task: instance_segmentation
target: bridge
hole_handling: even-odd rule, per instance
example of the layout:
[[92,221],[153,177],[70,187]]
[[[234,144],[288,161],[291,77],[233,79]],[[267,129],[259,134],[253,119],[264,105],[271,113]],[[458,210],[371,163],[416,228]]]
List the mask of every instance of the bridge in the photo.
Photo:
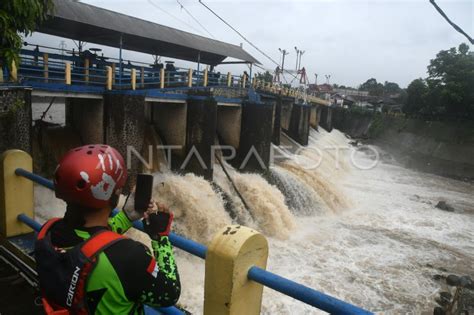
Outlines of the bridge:
[[[250,149],[254,148],[261,159],[250,158],[246,167],[247,171],[263,172],[269,165],[271,144],[279,145],[282,130],[301,145],[307,145],[310,127],[331,129],[331,109],[328,102],[311,95],[306,95],[301,88],[284,87],[257,80],[252,73],[253,65],[259,65],[258,60],[246,52],[242,47],[199,36],[75,1],[55,1],[55,12],[37,31],[47,34],[73,39],[79,42],[78,50],[66,50],[26,43],[21,52],[21,64],[12,66],[10,71],[4,66],[0,74],[0,115],[4,128],[0,127],[0,135],[9,141],[0,146],[0,151],[15,147],[31,153],[39,135],[43,143],[57,143],[58,139],[50,138],[49,125],[38,131],[28,127],[31,123],[31,107],[39,101],[52,103],[59,98],[65,101],[66,129],[70,131],[70,138],[85,143],[109,143],[126,156],[128,145],[132,145],[141,155],[146,154],[143,148],[156,143],[145,143],[144,138],[160,139],[163,144],[181,147],[172,153],[174,160],[183,161],[194,147],[201,154],[205,167],[195,161],[184,169],[211,179],[213,156],[208,152],[218,135],[220,144],[232,146],[237,149],[236,157],[229,162],[239,166],[246,158]],[[194,62],[197,68],[180,68],[172,63],[162,64],[157,61],[151,64],[122,59],[124,49]],[[213,68],[226,64],[242,64],[248,66],[249,74],[218,73]],[[83,41],[118,49],[119,58],[102,55],[97,49],[83,50]],[[133,174],[140,169],[136,161],[131,169]],[[40,165],[45,164],[37,157]]]

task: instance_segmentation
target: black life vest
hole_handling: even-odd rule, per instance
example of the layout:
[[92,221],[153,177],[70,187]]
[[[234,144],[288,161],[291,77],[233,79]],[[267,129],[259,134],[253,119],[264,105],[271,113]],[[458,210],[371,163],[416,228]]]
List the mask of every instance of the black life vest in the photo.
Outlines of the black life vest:
[[54,224],[60,220],[59,218],[54,218],[45,223],[39,233],[35,245],[35,251],[36,265],[39,277],[41,291],[43,304],[46,314],[62,315],[73,314],[89,314],[86,299],[86,286],[89,275],[93,269],[97,261],[97,256],[104,250],[118,241],[125,238],[122,235],[106,230],[94,234],[87,240],[67,250],[55,247],[52,243],[49,231]]

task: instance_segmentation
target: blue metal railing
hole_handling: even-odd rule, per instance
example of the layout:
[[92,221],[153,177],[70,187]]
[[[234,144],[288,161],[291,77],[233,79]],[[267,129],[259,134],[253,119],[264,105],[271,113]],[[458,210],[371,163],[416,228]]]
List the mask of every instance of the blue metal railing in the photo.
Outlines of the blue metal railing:
[[[150,65],[136,61],[128,64],[122,61],[122,66],[112,58],[95,55],[64,55],[65,52],[70,53],[72,52],[58,49],[49,48],[47,49],[56,51],[34,51],[26,49],[21,49],[21,62],[19,66],[19,75],[27,82],[34,82],[65,83],[65,62],[71,63],[71,83],[74,85],[87,85],[104,86],[105,90],[106,78],[105,66],[111,66],[115,68],[114,78],[116,79],[113,83],[114,89],[131,89],[131,70],[135,69],[137,74],[136,81],[136,88],[142,88],[151,87],[160,88],[160,71],[157,65]],[[187,87],[188,83],[188,69],[177,67],[172,69],[165,70],[165,87]],[[227,86],[227,75],[214,72],[208,72],[208,86]],[[192,87],[199,87],[204,85],[204,71],[193,70]],[[232,75],[231,87],[241,87],[241,76]],[[89,61],[89,67],[85,68],[85,61],[86,57]],[[47,62],[44,57],[45,52],[48,56]],[[145,82],[141,84],[142,75]],[[88,70],[89,74],[84,73]],[[47,69],[43,68],[47,65]]]
[[[275,274],[266,270],[253,266],[249,270],[247,275],[248,279],[259,283],[267,287],[289,296],[295,299],[332,314],[373,314],[373,313],[351,304],[330,296],[318,291]],[[207,250],[207,246],[170,232],[169,240],[174,246],[200,258],[205,259]],[[52,181],[20,168],[16,168],[15,174],[31,180],[47,188],[54,190],[54,185]],[[24,223],[36,231],[40,231],[41,225],[33,219],[24,214],[20,214],[17,219]],[[165,314],[183,314],[179,309],[171,307],[169,308],[162,308],[158,310]],[[143,230],[143,226],[141,221],[135,221],[133,224],[135,228]],[[119,211],[115,209],[113,215]]]

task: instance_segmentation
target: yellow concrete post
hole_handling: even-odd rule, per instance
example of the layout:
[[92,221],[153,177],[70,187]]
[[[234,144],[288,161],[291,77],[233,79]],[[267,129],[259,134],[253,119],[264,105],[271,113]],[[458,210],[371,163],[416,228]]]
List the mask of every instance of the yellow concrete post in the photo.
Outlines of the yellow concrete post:
[[208,70],[207,67],[204,71],[204,80],[203,85],[205,88],[208,84]]
[[106,80],[106,89],[108,90],[112,90],[113,74],[113,67],[107,66],[106,67],[106,71],[107,75]]
[[134,69],[131,69],[131,84],[132,90],[135,90],[136,88],[136,69],[132,68]]
[[0,234],[5,237],[10,237],[31,232],[31,229],[17,220],[17,216],[22,212],[31,217],[34,217],[34,207],[33,182],[25,178],[15,175],[15,168],[22,168],[32,173],[33,163],[31,156],[26,152],[19,150],[7,150],[0,157]]
[[145,88],[145,78],[144,67],[141,67],[140,71],[141,85],[142,88]]
[[187,85],[188,87],[192,87],[192,83],[193,77],[192,79],[193,70],[190,68],[188,71],[188,83]]
[[71,85],[71,62],[70,64],[69,62],[65,64],[65,81],[66,85]]
[[18,80],[18,76],[17,69],[15,61],[12,61],[11,69],[10,74],[11,81],[16,82]]
[[247,227],[236,225],[232,225],[224,228],[216,234],[208,248],[205,264],[205,282],[204,305],[204,315],[255,315],[260,314],[262,298],[263,286],[257,283],[247,279],[248,270],[253,266],[257,266],[264,269],[266,268],[268,253],[268,244],[266,238],[261,234]]
[[3,67],[0,67],[0,83],[3,83],[4,81],[4,76],[3,78],[4,74],[3,71]]
[[87,57],[84,61],[84,80],[85,82],[89,82],[89,72],[90,62],[88,58]]
[[228,72],[227,77],[227,86],[230,87],[231,87],[232,81],[232,77],[231,72]]
[[245,88],[246,84],[247,76],[244,74],[242,78],[242,88]]
[[165,86],[165,72],[164,68],[161,68],[160,71],[160,87],[162,90]]
[[49,72],[48,73],[49,64],[48,66],[49,55],[46,53],[44,53],[43,56],[43,67],[45,82],[48,82]]

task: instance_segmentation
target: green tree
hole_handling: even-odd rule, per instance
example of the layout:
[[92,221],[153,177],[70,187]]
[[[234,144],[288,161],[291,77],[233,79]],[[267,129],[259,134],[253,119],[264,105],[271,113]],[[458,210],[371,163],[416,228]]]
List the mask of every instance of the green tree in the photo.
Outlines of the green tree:
[[469,52],[469,46],[463,43],[459,47],[441,51],[436,56],[436,58],[431,60],[428,69],[428,75],[427,82],[429,90],[428,97],[432,109],[434,109],[433,114],[445,114],[462,118],[474,118],[474,55]]
[[375,78],[371,78],[367,80],[367,81],[360,85],[359,90],[368,91],[370,96],[382,96],[384,93],[384,85],[380,83],[379,84]]
[[408,114],[421,113],[422,109],[426,107],[425,101],[428,90],[427,84],[424,79],[419,78],[411,82],[408,86],[406,91],[407,93],[406,101],[403,107],[403,111]]
[[51,11],[53,7],[53,0],[0,0],[0,64],[6,64],[10,69],[13,61],[18,65],[19,63],[19,53],[22,46],[22,39],[21,35],[28,36],[35,30],[39,23],[43,22],[47,17],[47,13]]
[[393,82],[391,82],[385,81],[384,86],[384,93],[389,95],[393,94],[397,94],[401,92],[402,90],[397,83]]
[[273,75],[268,71],[266,71],[263,73],[260,72],[255,75],[256,79],[260,81],[271,83],[273,82]]

